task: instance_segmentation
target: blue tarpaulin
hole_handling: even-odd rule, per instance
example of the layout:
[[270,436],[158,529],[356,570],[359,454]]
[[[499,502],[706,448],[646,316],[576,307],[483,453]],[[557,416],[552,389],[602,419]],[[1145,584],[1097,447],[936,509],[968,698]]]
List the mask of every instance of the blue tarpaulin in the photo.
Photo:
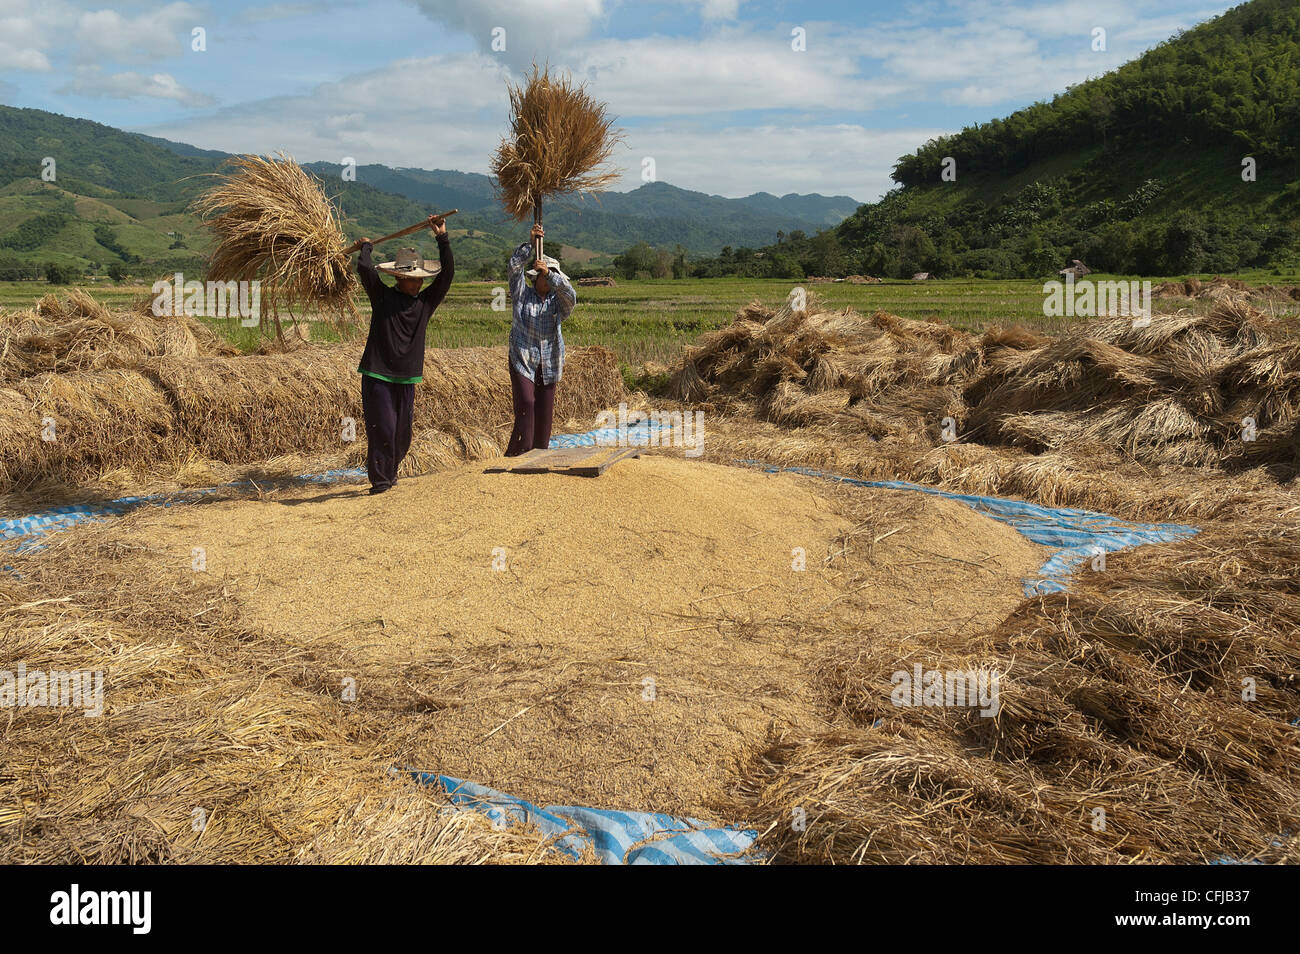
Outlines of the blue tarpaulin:
[[548,806],[544,808],[484,786],[445,775],[416,772],[412,775],[423,784],[438,786],[446,791],[452,803],[463,809],[480,811],[498,825],[530,823],[550,839],[555,848],[576,859],[589,847],[601,863],[614,865],[675,864],[737,864],[751,861],[740,856],[751,849],[758,835],[755,831],[713,826],[706,822],[664,814],[609,810],[570,806]]
[[647,418],[628,422],[626,429],[620,432],[619,428],[611,426],[576,434],[553,435],[549,443],[549,448],[589,446],[614,446],[621,440],[630,446],[649,446],[661,431],[673,431],[672,427]]

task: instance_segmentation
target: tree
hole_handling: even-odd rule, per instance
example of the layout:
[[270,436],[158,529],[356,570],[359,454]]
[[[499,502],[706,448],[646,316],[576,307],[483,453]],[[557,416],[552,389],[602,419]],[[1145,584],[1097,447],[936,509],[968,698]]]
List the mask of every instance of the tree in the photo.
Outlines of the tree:
[[72,279],[70,270],[64,266],[54,262],[49,262],[44,265],[43,270],[44,276],[49,284],[56,285],[66,285],[70,283]]
[[690,273],[690,267],[687,261],[687,251],[680,243],[675,246],[672,267],[673,277],[677,279],[689,277]]
[[630,247],[614,259],[613,264],[615,269],[625,278],[635,278],[641,271],[648,277],[657,260],[656,252],[647,242],[643,241]]
[[1088,105],[1094,128],[1102,134],[1103,147],[1106,142],[1106,133],[1112,124],[1114,112],[1114,105],[1108,96],[1104,92],[1098,91],[1092,95]]
[[844,275],[845,257],[838,237],[834,230],[828,229],[817,234],[809,244],[809,251],[804,260],[804,266],[808,273],[823,276],[840,276]]
[[862,260],[862,269],[865,274],[875,276],[893,275],[897,273],[897,258],[888,246],[881,242],[874,242],[867,249]]
[[1206,256],[1207,234],[1204,223],[1200,216],[1190,210],[1185,209],[1178,212],[1166,227],[1164,237],[1164,270],[1167,275],[1199,272]]
[[933,241],[926,232],[915,226],[905,225],[896,228],[896,246],[898,250],[898,267],[897,276],[908,277],[918,272],[937,271],[935,260],[937,256],[937,249]]

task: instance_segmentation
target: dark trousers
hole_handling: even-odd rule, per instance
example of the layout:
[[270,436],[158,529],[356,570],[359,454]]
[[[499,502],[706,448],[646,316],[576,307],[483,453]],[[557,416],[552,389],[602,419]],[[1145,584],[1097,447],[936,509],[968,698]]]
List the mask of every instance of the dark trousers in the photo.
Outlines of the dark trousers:
[[548,447],[551,434],[556,384],[544,385],[540,362],[534,379],[530,380],[511,366],[510,371],[514,417],[514,425],[506,456],[516,456],[528,450]]
[[362,401],[368,445],[367,467],[372,493],[381,492],[396,484],[399,465],[409,450],[411,444],[415,385],[393,383],[362,374]]

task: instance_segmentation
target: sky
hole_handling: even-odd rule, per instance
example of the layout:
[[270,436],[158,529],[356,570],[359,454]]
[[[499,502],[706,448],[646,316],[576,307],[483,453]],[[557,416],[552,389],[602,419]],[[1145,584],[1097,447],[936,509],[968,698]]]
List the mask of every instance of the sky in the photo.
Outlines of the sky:
[[75,3],[68,0],[0,0],[0,103],[38,108],[226,152],[286,152],[303,162],[319,160],[483,173],[508,124],[506,81],[518,79],[535,60],[569,72],[607,105],[625,139],[614,155],[622,192],[650,177],[681,187],[734,198],[755,192],[845,195],[868,202],[887,191],[894,162],[931,138],[1004,115],[1110,70],[1236,4],[1203,0],[897,0],[893,2],[788,2],[781,0],[393,0],[244,3],[157,2]]

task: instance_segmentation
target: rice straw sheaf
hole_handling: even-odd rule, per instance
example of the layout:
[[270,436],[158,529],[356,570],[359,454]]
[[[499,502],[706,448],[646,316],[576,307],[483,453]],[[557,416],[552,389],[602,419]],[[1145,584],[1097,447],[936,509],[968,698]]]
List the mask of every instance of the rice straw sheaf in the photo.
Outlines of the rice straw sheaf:
[[115,369],[60,373],[41,373],[22,380],[15,388],[0,390],[0,486],[7,490],[21,489],[50,479],[69,483],[94,482],[107,472],[126,466],[144,472],[169,464],[178,450],[172,409],[166,393],[153,380],[136,370]]
[[575,85],[568,75],[553,74],[534,64],[531,75],[521,85],[508,84],[511,114],[511,130],[498,147],[490,164],[505,211],[518,221],[528,216],[545,196],[597,191],[614,183],[620,175],[616,170],[605,168],[619,140],[603,105],[594,100],[580,83]]
[[193,209],[204,218],[216,241],[208,268],[209,281],[261,281],[261,304],[273,315],[310,305],[341,315],[350,315],[356,282],[348,258],[341,253],[346,244],[337,210],[325,196],[321,182],[305,172],[295,161],[281,152],[276,160],[248,154],[230,159],[227,170],[214,174],[218,182],[197,199]]
[[[849,635],[820,664],[821,686],[838,717],[836,728],[820,734],[774,738],[754,762],[732,809],[765,834],[763,844],[782,861],[825,863],[1198,863],[1223,858],[1278,860],[1300,824],[1300,734],[1291,724],[1300,714],[1300,649],[1293,638],[1300,622],[1300,543],[1278,523],[1264,520],[1215,524],[1191,540],[1114,555],[1105,572],[1082,573],[1070,592],[1028,599],[995,628],[943,636],[906,633]],[[970,706],[897,706],[893,674],[918,664],[926,671],[998,673],[998,712],[986,717]],[[795,806],[803,810],[803,826],[789,823]]]
[[387,739],[388,721],[361,718],[333,693],[320,693],[309,683],[331,663],[240,622],[237,604],[201,574],[168,586],[137,562],[140,553],[113,542],[111,526],[91,526],[51,539],[43,549],[5,556],[19,572],[0,579],[0,628],[5,669],[22,660],[33,670],[103,673],[103,713],[88,719],[78,707],[15,707],[0,727],[7,759],[0,775],[0,861],[7,863],[556,863],[565,860],[530,826],[495,827],[482,814],[451,812],[444,795],[388,771],[401,757]]
[[730,325],[706,334],[687,352],[669,380],[669,396],[744,420],[750,415],[786,428],[781,462],[806,463],[795,444],[818,441],[823,459],[851,460],[862,474],[919,479],[927,470],[926,458],[944,462],[972,443],[1006,450],[979,458],[983,475],[967,467],[961,489],[1016,485],[1010,474],[1055,482],[1052,501],[1088,504],[1083,492],[1099,502],[1097,481],[1082,476],[1065,492],[1064,475],[1014,458],[1010,448],[1075,460],[1074,469],[1103,474],[1126,462],[1141,467],[1195,467],[1236,475],[1259,468],[1285,483],[1300,470],[1296,429],[1300,416],[1300,347],[1292,325],[1268,318],[1241,300],[1220,303],[1206,314],[1155,315],[1149,323],[1105,318],[1053,339],[1012,327],[974,336],[938,323],[910,321],[889,315],[826,311],[813,301],[805,310],[766,309],[757,302],[739,311]]
[[146,307],[111,310],[82,290],[76,288],[62,295],[45,295],[32,310],[12,314],[0,322],[0,382],[13,383],[37,373],[108,369],[134,369],[147,359],[161,356],[190,357],[235,353],[235,349],[200,322],[187,316],[155,315]]
[[283,355],[157,361],[151,369],[175,405],[178,433],[185,444],[210,459],[233,463],[258,461],[282,454],[344,448],[345,418],[362,421],[359,390],[356,386],[355,356],[341,349],[303,349]]

